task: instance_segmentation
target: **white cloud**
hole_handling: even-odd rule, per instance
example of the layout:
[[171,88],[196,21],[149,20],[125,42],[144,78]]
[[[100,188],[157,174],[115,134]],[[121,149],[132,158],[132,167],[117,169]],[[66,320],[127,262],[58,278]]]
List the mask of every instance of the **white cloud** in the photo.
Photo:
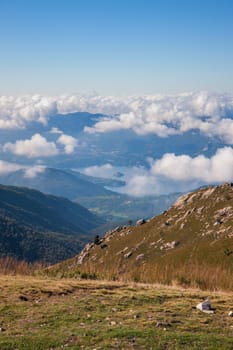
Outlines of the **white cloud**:
[[59,129],[56,127],[52,127],[50,131],[51,134],[63,134],[63,132]]
[[14,172],[22,168],[23,167],[18,164],[9,162],[1,160],[0,161],[0,175],[6,175],[10,173]]
[[100,165],[101,166],[96,165],[84,168],[85,169],[81,169],[81,172],[85,174],[86,175],[95,177],[106,178],[113,178],[116,171],[114,167],[111,164],[107,163],[108,164]]
[[156,176],[162,176],[175,181],[192,181],[197,180],[205,183],[229,181],[233,181],[233,148],[229,147],[225,147],[217,150],[216,154],[209,158],[202,155],[193,158],[189,156],[185,155],[176,156],[175,154],[166,154],[159,160],[151,161],[151,173]]
[[6,152],[11,152],[16,155],[21,156],[25,156],[29,158],[44,157],[48,157],[57,155],[59,152],[54,142],[48,142],[44,137],[39,134],[35,134],[29,139],[23,140],[19,140],[14,143],[7,143],[3,146],[3,150]]
[[43,166],[35,165],[36,166],[29,167],[24,169],[24,177],[27,178],[34,178],[39,174],[44,172],[46,168],[47,167]]
[[58,138],[57,143],[58,143],[64,146],[64,151],[66,154],[70,154],[74,153],[74,151],[77,146],[77,140],[73,137],[69,135],[63,134]]
[[233,97],[225,94],[213,94],[206,92],[200,92],[198,93],[189,93],[165,96],[147,96],[128,99],[124,106],[127,112],[121,113],[114,116],[105,117],[101,119],[92,127],[86,127],[85,131],[89,133],[104,133],[113,131],[130,129],[141,135],[151,134],[155,134],[161,137],[165,137],[176,134],[181,134],[193,129],[197,129],[204,134],[212,137],[217,136],[221,138],[228,144],[233,144]]
[[[204,134],[213,137],[219,137],[229,144],[233,144],[233,96],[228,94],[222,94],[203,92],[187,93],[172,95],[160,95],[138,96],[120,97],[93,95],[66,95],[49,97],[37,95],[29,95],[20,97],[4,96],[0,97],[0,129],[17,128],[23,128],[29,123],[35,121],[45,124],[50,117],[56,114],[64,114],[78,112],[101,113],[107,116],[102,118],[92,127],[86,127],[85,131],[89,133],[104,133],[117,130],[125,130],[130,129],[139,134],[145,135],[151,133],[163,137],[175,134],[181,134],[195,128]],[[51,132],[56,133],[61,132],[57,129],[52,129]]]
[[34,165],[30,166],[24,165],[19,164],[0,160],[0,175],[7,175],[11,173],[15,172],[19,170],[23,170],[24,172],[24,177],[27,178],[33,178],[37,176],[37,174],[42,173],[45,171],[46,167],[42,165]]
[[36,121],[45,125],[48,117],[57,113],[57,106],[56,99],[49,97],[42,96],[38,95],[27,95],[19,97],[7,96],[0,96],[0,129],[10,129],[23,128],[27,123],[31,122]]
[[233,148],[229,147],[225,147],[218,150],[212,157],[208,158],[202,155],[193,158],[187,155],[165,154],[161,159],[157,160],[149,159],[150,169],[140,168],[136,168],[128,169],[128,174],[124,179],[126,182],[126,186],[114,190],[134,196],[157,195],[175,192],[185,192],[196,188],[203,185],[233,181]]

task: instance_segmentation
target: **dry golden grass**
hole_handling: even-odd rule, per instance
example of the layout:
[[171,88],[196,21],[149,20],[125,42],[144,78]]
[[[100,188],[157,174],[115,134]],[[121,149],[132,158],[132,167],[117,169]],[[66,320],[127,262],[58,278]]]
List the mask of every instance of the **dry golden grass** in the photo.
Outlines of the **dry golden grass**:
[[18,261],[17,259],[8,256],[4,258],[0,258],[0,274],[5,275],[31,275],[34,271],[44,267],[46,266],[40,263],[29,263],[25,261]]
[[131,266],[129,270],[122,265],[122,261],[117,257],[111,265],[106,266],[106,264],[98,265],[88,261],[83,267],[77,267],[77,270],[73,269],[71,271],[63,264],[45,270],[50,276],[69,277],[79,278],[83,276],[86,278],[102,280],[102,279],[111,281],[134,282],[148,283],[151,284],[157,283],[165,285],[174,285],[186,288],[197,288],[201,290],[220,291],[233,291],[233,282],[231,269],[228,270],[221,267],[216,267],[205,264],[196,263],[192,263],[185,265],[170,265],[166,264],[162,265],[157,265],[147,264]]

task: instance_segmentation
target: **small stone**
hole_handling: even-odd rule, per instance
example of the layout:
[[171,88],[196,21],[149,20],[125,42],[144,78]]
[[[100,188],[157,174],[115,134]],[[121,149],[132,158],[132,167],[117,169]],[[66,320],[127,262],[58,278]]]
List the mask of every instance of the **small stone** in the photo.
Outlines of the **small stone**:
[[7,330],[5,328],[1,327],[0,328],[0,332],[5,332]]
[[136,257],[136,261],[138,261],[144,259],[145,255],[144,254],[140,254]]
[[146,220],[144,219],[140,219],[136,222],[136,226],[140,226],[146,223]]
[[196,308],[203,312],[211,314],[215,313],[214,312],[214,311],[211,306],[211,303],[208,297],[206,300],[196,305]]
[[233,311],[231,310],[228,314],[228,316],[233,317]]
[[132,256],[132,252],[131,251],[127,253],[124,255],[124,259],[125,257],[126,259]]
[[110,324],[111,326],[115,326],[117,323],[115,321],[111,321]]

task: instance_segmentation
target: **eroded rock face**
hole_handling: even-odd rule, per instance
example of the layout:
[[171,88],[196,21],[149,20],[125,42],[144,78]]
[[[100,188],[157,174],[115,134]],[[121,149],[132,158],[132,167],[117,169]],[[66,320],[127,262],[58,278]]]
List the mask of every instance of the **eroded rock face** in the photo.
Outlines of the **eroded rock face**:
[[224,218],[222,217],[228,218],[233,217],[233,208],[232,206],[229,206],[225,207],[216,211],[215,217],[216,219],[221,217]]
[[188,199],[191,194],[192,193],[188,193],[178,198],[173,205],[174,208],[179,208],[183,207],[186,203]]
[[83,264],[85,259],[89,257],[90,253],[89,255],[90,250],[94,245],[94,243],[89,243],[85,245],[85,246],[79,255],[77,261],[77,265],[81,265]]

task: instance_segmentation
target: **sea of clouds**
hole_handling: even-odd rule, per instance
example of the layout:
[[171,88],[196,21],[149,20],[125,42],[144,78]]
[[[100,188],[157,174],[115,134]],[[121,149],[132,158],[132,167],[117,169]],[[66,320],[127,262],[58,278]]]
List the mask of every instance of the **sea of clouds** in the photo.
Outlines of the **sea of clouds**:
[[[185,149],[183,155],[164,154],[161,159],[148,159],[148,169],[134,167],[129,170],[130,176],[125,175],[126,185],[121,191],[139,196],[175,191],[183,191],[202,184],[223,182],[233,180],[233,125],[233,95],[222,93],[198,92],[170,95],[159,95],[120,97],[93,95],[67,95],[48,97],[39,95],[15,97],[11,96],[0,96],[0,130],[11,129],[15,130],[25,128],[32,122],[37,122],[46,125],[49,119],[56,114],[64,114],[78,112],[100,113],[104,116],[99,119],[94,126],[83,128],[86,134],[101,133],[124,130],[133,130],[136,134],[143,135],[153,134],[162,137],[168,137],[172,135],[181,135],[186,132],[194,129],[207,136],[220,139],[226,146],[219,149],[212,157],[208,158],[203,155],[199,155],[193,158],[185,154]],[[1,152],[22,156],[32,159],[55,156],[59,154],[68,155],[73,154],[78,146],[78,140],[71,136],[64,134],[62,130],[52,128],[50,133],[57,134],[57,138],[54,142],[48,140],[38,132],[27,139],[1,144]],[[17,163],[12,163],[0,161],[0,173],[12,172],[18,167]],[[101,174],[107,176],[112,166],[108,164],[101,168],[97,166],[91,170],[93,175]],[[31,175],[36,174],[43,168],[33,168]]]
[[120,97],[93,95],[75,95],[71,96],[67,95],[49,97],[37,95],[16,97],[10,96],[0,96],[0,129],[9,129],[24,128],[29,123],[33,121],[45,124],[50,117],[57,114],[65,114],[73,112],[80,112],[101,113],[106,116],[101,119],[92,127],[86,127],[85,131],[91,133],[105,133],[110,131],[131,129],[140,134],[155,134],[161,137],[165,137],[175,134],[181,134],[192,129],[196,129],[205,135],[221,137],[226,143],[233,144],[233,96],[229,94],[221,94],[205,92],[193,92],[173,95],[158,95],[140,96]]

